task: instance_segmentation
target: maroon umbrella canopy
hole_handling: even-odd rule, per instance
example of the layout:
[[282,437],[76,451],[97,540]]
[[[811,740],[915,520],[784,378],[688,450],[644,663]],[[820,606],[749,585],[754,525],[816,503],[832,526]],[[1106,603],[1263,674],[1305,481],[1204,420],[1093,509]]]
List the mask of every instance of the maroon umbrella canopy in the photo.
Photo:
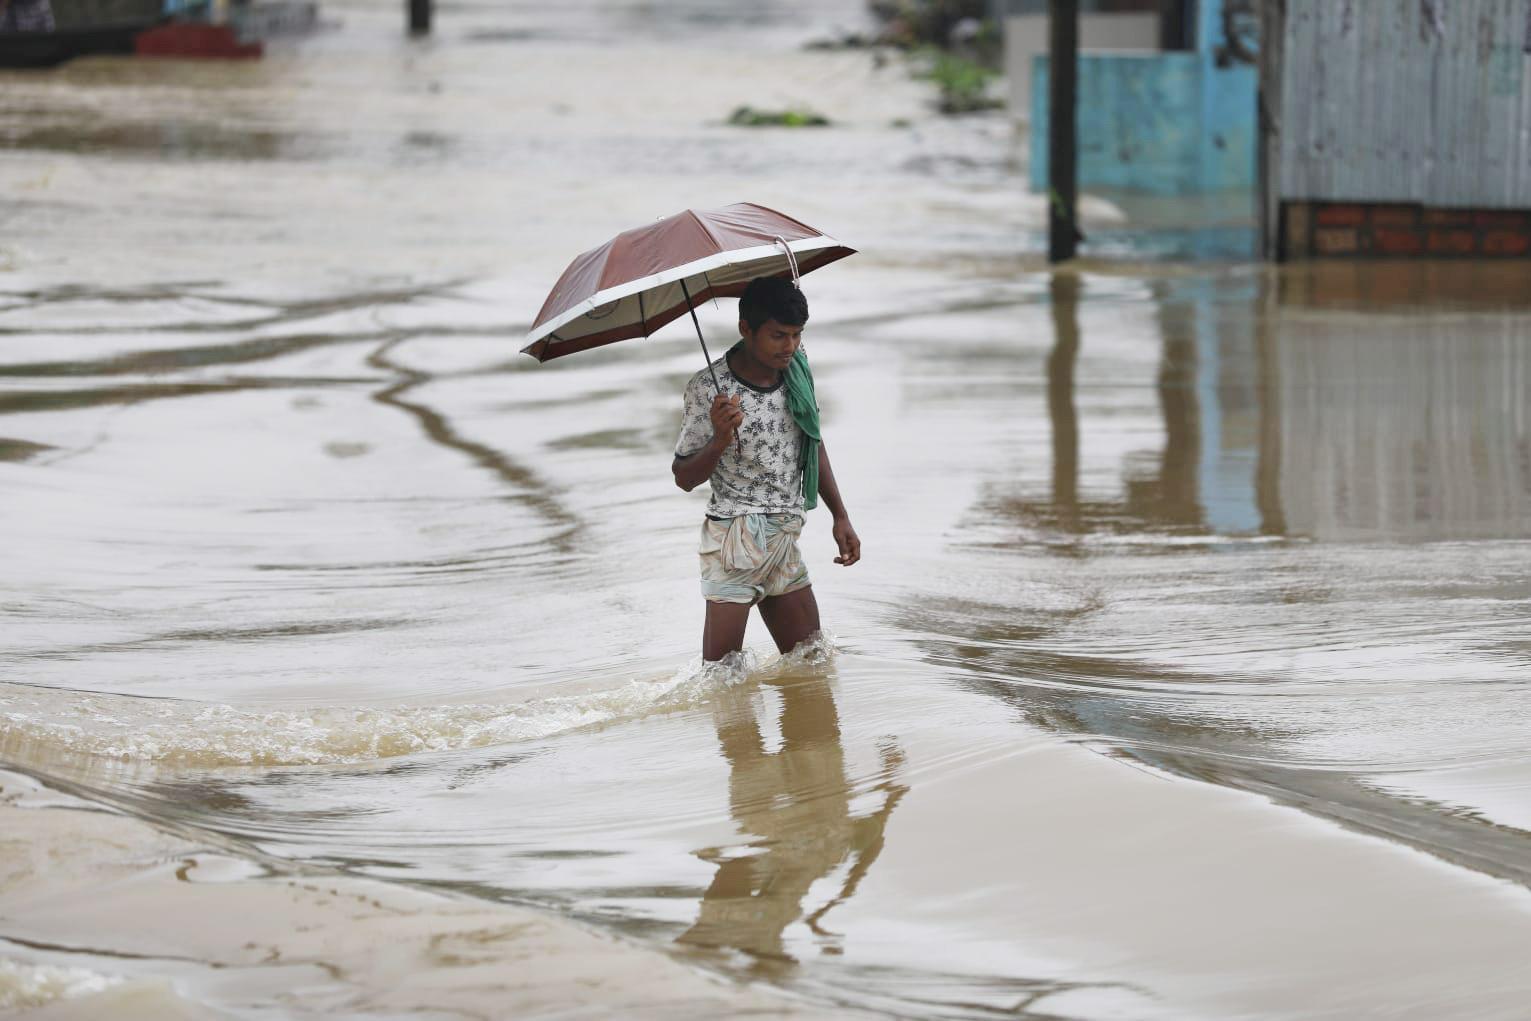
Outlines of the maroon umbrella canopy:
[[714,210],[689,210],[620,234],[608,242],[575,258],[554,286],[529,333],[524,352],[542,361],[626,339],[648,336],[667,323],[687,313],[694,304],[716,297],[739,296],[752,278],[766,276],[801,275],[855,253],[853,249],[782,213],[751,203],[738,203]]

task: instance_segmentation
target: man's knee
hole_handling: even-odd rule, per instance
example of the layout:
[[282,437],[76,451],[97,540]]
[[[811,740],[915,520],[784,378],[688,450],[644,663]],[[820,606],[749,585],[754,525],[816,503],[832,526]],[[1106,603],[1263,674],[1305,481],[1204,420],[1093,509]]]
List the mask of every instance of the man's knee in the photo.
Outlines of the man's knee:
[[779,612],[787,613],[797,610],[808,610],[817,611],[816,602],[811,585],[805,585],[790,591],[765,598],[760,604],[763,614]]

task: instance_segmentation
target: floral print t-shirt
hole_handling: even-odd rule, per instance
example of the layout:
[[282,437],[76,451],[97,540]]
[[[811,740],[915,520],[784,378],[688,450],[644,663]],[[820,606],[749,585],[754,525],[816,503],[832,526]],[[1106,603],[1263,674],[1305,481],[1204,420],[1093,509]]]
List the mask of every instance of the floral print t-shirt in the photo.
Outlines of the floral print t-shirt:
[[[735,376],[728,367],[726,354],[712,364],[725,397],[739,396],[744,419],[736,434],[743,444],[730,443],[710,477],[711,497],[706,513],[711,518],[730,518],[748,514],[803,514],[801,452],[804,435],[789,412],[786,401],[785,373],[774,387],[765,390]],[[682,458],[698,452],[712,438],[713,430],[709,413],[716,390],[709,370],[703,369],[691,378],[685,390],[683,420],[674,455]]]

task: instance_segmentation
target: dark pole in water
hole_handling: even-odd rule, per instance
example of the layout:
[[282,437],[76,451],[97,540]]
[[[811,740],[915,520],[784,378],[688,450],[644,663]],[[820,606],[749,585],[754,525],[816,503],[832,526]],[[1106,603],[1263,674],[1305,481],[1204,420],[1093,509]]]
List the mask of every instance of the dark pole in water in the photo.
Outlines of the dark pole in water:
[[1260,208],[1260,241],[1262,258],[1272,261],[1282,261],[1285,256],[1280,244],[1280,200],[1277,171],[1280,165],[1282,109],[1281,105],[1284,59],[1286,0],[1264,0],[1260,8],[1260,29],[1257,102],[1257,121],[1259,132],[1257,171]]
[[409,34],[414,35],[425,35],[430,33],[432,16],[432,0],[406,0],[408,13]]
[[1078,51],[1078,0],[1050,0],[1049,119],[1048,160],[1049,188],[1049,260],[1054,263],[1074,258],[1078,236],[1076,226],[1077,184],[1076,148],[1076,106]]

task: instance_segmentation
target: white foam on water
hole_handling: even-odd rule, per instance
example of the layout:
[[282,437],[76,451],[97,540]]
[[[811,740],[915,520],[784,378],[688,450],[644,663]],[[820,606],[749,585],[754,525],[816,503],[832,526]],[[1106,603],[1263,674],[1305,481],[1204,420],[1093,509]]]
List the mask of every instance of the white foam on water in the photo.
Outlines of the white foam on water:
[[194,768],[354,763],[424,752],[447,751],[533,740],[658,712],[670,712],[696,706],[720,690],[767,676],[821,667],[833,657],[833,638],[822,634],[787,655],[764,661],[749,649],[712,664],[696,659],[666,678],[633,679],[616,686],[578,694],[553,696],[520,703],[469,703],[429,706],[331,707],[267,710],[223,704],[84,693],[15,685],[0,685],[0,744],[24,745],[121,761]]
[[34,1009],[59,1000],[76,998],[99,993],[123,982],[121,977],[102,974],[82,968],[27,964],[9,959],[0,959],[0,1011],[6,1012]]

